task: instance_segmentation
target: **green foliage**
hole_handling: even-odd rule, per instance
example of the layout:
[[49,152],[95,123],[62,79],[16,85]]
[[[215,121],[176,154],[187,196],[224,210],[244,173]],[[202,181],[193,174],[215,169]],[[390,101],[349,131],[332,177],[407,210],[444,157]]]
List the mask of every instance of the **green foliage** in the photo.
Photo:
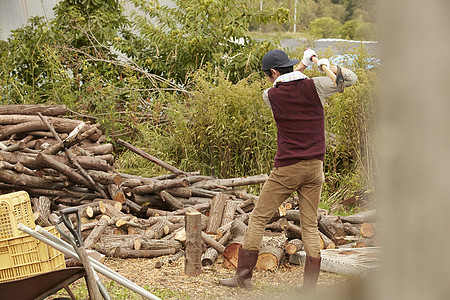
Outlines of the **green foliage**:
[[378,26],[374,23],[367,22],[363,22],[356,28],[355,35],[355,39],[360,40],[377,40],[378,38]]
[[314,36],[317,38],[324,38],[337,37],[339,32],[340,24],[339,22],[329,17],[322,17],[324,18],[319,18],[315,20],[309,24],[310,29],[309,32]]
[[[158,6],[158,2],[144,1],[133,1],[142,13],[135,13],[131,21],[125,18],[120,7],[113,9],[115,1],[109,1],[103,10],[92,1],[61,1],[55,10],[55,19],[47,22],[40,18],[32,18],[27,25],[15,31],[7,41],[0,41],[0,104],[46,103],[64,103],[76,117],[100,123],[109,139],[120,136],[149,153],[187,171],[199,171],[203,174],[209,174],[213,168],[217,177],[230,177],[269,173],[276,150],[276,127],[271,113],[261,99],[262,90],[271,85],[261,76],[260,67],[261,57],[276,46],[274,41],[255,41],[249,37],[246,28],[259,22],[284,22],[287,18],[287,10],[274,8],[262,11],[241,5],[247,1],[211,0],[179,1],[176,8]],[[356,85],[331,98],[326,108],[327,130],[334,139],[330,139],[325,162],[327,180],[324,190],[324,199],[340,199],[355,190],[371,184],[376,168],[373,150],[374,97],[376,85],[376,71],[367,71],[366,66],[372,63],[366,49],[361,47],[353,50],[343,49],[341,53],[350,53],[347,66],[358,73],[359,80]],[[341,34],[358,39],[371,34],[373,26],[362,21],[346,23],[341,28],[338,21],[325,17],[312,22],[311,31],[323,36],[335,36]],[[124,152],[118,158],[118,168],[146,176],[160,174],[164,171],[132,153]],[[315,70],[308,69],[306,73],[311,77],[324,75]],[[333,52],[318,53],[320,57],[331,57]],[[308,46],[314,47],[314,40],[307,40]],[[157,26],[149,22],[150,18],[159,22]],[[301,50],[297,50],[294,57],[301,57]]]
[[213,66],[221,66],[229,75],[232,80],[237,81],[247,76],[253,72],[259,70],[259,62],[264,54],[274,46],[269,42],[251,40],[247,32],[248,27],[253,23],[282,23],[287,21],[289,11],[282,7],[260,11],[256,9],[252,9],[245,5],[245,1],[217,0],[180,0],[174,1],[174,7],[162,6],[156,1],[135,0],[131,2],[140,9],[132,14],[134,24],[133,28],[136,34],[131,38],[116,45],[118,49],[136,61],[140,65],[148,69],[151,73],[174,79],[178,82],[185,82],[187,76],[209,63]]
[[356,33],[356,31],[360,23],[358,20],[352,20],[345,22],[340,28],[339,33],[342,38],[349,39],[355,39]]
[[376,24],[368,22],[361,22],[355,18],[354,20],[348,21],[343,24],[340,29],[340,35],[342,38],[358,40],[377,40],[377,28]]
[[183,98],[172,95],[167,95],[162,99],[169,108],[167,112],[167,121],[165,125],[156,127],[142,124],[142,133],[141,142],[151,153],[155,153],[184,170],[191,171],[199,171],[203,174],[210,174],[213,168],[218,177],[244,176],[265,173],[270,171],[275,153],[275,133],[276,129],[271,113],[262,100],[261,91],[266,82],[256,76],[252,76],[235,84],[228,80],[222,71],[217,70],[214,75],[203,71],[198,72],[194,78],[192,93],[189,97]]
[[325,198],[332,204],[335,200],[341,200],[351,195],[358,189],[370,187],[374,182],[377,171],[375,152],[375,146],[376,132],[374,127],[375,123],[375,101],[377,85],[377,73],[373,70],[365,70],[370,62],[370,55],[365,47],[361,46],[350,52],[348,63],[344,62],[343,66],[354,70],[358,77],[358,82],[353,86],[345,89],[344,94],[334,94],[325,108],[326,116],[326,132],[333,137],[329,139],[326,156],[325,166],[327,182],[324,191]]

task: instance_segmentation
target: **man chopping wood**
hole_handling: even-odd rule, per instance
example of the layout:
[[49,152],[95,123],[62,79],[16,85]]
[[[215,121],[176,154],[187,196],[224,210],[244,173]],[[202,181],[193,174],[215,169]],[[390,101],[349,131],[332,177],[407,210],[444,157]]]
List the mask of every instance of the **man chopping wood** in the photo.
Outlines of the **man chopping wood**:
[[[311,49],[305,50],[300,64],[294,69],[299,60],[289,58],[285,52],[279,49],[270,51],[263,57],[262,68],[267,78],[274,86],[263,92],[263,98],[266,104],[271,108],[277,127],[277,151],[274,163],[274,167],[259,196],[258,202],[251,215],[248,228],[244,237],[244,243],[238,254],[238,266],[234,277],[220,280],[222,286],[252,288],[251,280],[253,268],[255,267],[266,224],[271,219],[278,208],[293,192],[297,191],[303,242],[306,253],[306,260],[304,269],[303,288],[312,290],[316,288],[321,263],[319,234],[317,224],[317,215],[322,186],[324,182],[323,161],[325,153],[324,112],[323,106],[326,98],[337,92],[342,92],[344,87],[353,85],[357,80],[356,74],[350,70],[330,65],[328,59],[318,59],[315,51]],[[312,66],[316,62],[320,70],[324,72],[329,76],[309,78],[302,73],[307,67]]]

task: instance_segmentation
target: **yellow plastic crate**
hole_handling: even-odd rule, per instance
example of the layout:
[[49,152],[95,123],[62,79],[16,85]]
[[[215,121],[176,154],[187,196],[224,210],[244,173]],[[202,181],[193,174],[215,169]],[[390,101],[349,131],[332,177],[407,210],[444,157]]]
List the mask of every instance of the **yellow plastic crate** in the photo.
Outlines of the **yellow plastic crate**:
[[25,235],[17,229],[17,225],[21,223],[31,228],[35,228],[35,221],[34,223],[33,213],[29,196],[27,192],[23,191],[18,191],[20,192],[16,192],[3,195],[0,196],[0,239],[15,237]]
[[[0,240],[0,282],[11,281],[54,270],[65,268],[65,260],[63,254],[52,247],[27,234],[21,236]],[[54,226],[51,226],[44,229],[55,235],[60,236]]]

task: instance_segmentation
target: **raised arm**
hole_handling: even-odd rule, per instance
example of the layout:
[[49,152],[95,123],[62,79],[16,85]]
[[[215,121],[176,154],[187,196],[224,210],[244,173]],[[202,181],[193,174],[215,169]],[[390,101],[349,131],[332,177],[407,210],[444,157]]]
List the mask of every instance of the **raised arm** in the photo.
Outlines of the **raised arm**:
[[[316,77],[312,78],[314,82],[317,92],[323,105],[325,103],[325,99],[330,96],[338,92],[338,88],[328,75],[323,77]],[[343,76],[344,82],[344,87],[348,87],[356,83],[357,79],[357,75],[352,71],[348,69],[341,67],[341,71]],[[337,74],[337,66],[329,66],[330,70],[335,74]]]

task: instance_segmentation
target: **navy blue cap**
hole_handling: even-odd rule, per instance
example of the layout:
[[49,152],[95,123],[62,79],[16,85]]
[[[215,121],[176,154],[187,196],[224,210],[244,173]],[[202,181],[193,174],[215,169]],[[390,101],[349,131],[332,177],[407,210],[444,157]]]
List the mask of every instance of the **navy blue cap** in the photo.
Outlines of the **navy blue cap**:
[[299,59],[289,59],[288,55],[282,50],[278,49],[275,49],[270,51],[266,53],[262,60],[262,71],[266,71],[272,69],[287,67],[297,65],[295,64],[299,63]]

